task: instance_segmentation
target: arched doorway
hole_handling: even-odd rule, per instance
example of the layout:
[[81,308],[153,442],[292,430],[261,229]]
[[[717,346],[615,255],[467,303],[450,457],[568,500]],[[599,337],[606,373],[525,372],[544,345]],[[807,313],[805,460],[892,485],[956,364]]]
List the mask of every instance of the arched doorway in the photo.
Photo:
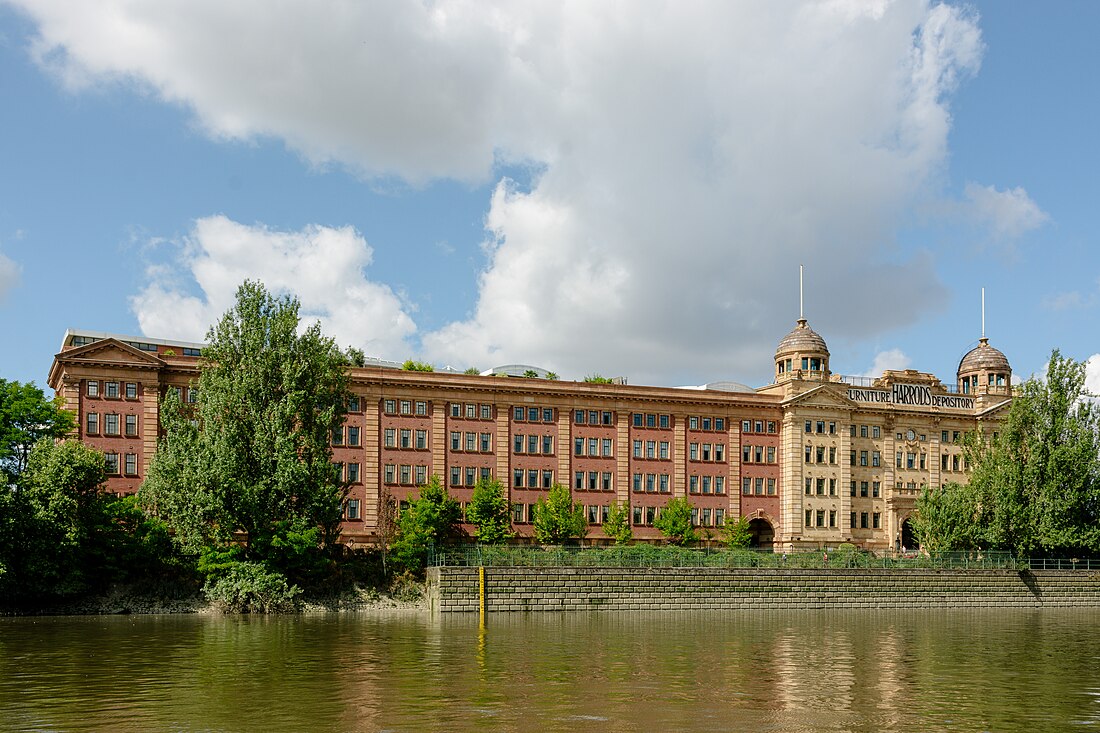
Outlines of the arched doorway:
[[749,529],[752,536],[751,546],[760,548],[771,549],[774,538],[774,530],[772,526],[765,518],[753,518],[749,523]]
[[911,523],[910,518],[907,517],[902,523],[901,528],[901,546],[907,550],[915,550],[919,549],[920,545],[919,541],[916,536]]

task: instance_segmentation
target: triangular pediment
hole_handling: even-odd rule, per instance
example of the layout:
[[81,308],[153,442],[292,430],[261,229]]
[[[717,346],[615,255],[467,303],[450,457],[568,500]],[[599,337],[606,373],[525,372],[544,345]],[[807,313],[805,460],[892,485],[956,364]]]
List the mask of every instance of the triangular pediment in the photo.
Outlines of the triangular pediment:
[[165,366],[165,362],[156,356],[138,349],[114,338],[106,338],[86,345],[63,351],[55,356],[56,361],[68,363],[86,363],[102,365],[122,365],[134,367],[159,368]]
[[1006,400],[1002,402],[984,409],[977,413],[977,417],[982,418],[989,417],[1007,409],[1011,404],[1011,400]]
[[848,398],[841,389],[846,389],[847,385],[822,384],[807,391],[791,397],[783,401],[783,407],[789,407],[793,406],[806,407],[855,409],[860,406]]

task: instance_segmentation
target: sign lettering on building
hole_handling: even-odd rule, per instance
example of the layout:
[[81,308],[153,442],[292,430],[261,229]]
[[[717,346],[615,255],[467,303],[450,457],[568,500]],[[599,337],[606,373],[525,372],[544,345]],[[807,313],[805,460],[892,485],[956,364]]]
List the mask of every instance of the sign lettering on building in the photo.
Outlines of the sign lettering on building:
[[974,398],[954,395],[943,395],[933,394],[930,387],[926,385],[895,383],[890,391],[884,390],[856,388],[849,388],[849,399],[859,402],[865,402],[891,404],[909,406],[918,406],[972,410],[975,403]]

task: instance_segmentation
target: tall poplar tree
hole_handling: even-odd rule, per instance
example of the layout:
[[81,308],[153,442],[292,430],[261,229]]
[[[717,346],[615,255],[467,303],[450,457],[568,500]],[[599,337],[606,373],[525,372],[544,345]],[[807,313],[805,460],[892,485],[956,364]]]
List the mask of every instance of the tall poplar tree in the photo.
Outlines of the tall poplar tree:
[[331,462],[330,438],[344,418],[349,395],[345,370],[346,358],[331,339],[323,336],[317,323],[299,332],[299,302],[291,296],[273,297],[261,283],[247,281],[238,288],[235,304],[208,333],[200,375],[196,405],[185,405],[173,389],[162,400],[163,437],[140,492],[142,502],[170,524],[179,543],[193,550],[230,546],[238,536],[246,540],[244,555],[250,560],[270,562],[293,545],[321,547],[336,540],[345,490]]

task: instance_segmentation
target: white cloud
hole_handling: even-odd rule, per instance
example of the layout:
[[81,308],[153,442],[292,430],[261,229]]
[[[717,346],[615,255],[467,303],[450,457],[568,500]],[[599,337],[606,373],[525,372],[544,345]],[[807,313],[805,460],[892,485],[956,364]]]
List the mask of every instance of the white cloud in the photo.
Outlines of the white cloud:
[[1021,187],[999,191],[993,186],[984,186],[974,183],[968,183],[965,188],[964,195],[968,203],[971,215],[977,223],[988,229],[993,240],[999,242],[1014,240],[1045,223],[1049,218]]
[[442,364],[536,363],[569,376],[598,372],[628,375],[632,381],[695,382],[734,377],[743,381],[770,376],[770,351],[796,316],[795,265],[807,264],[807,314],[818,331],[857,340],[912,322],[947,299],[929,254],[899,251],[894,239],[897,215],[928,195],[946,163],[950,95],[980,64],[983,47],[976,20],[960,8],[923,2],[697,3],[484,2],[281,4],[192,0],[74,2],[21,1],[38,23],[37,57],[71,84],[132,83],[192,110],[200,126],[214,136],[235,139],[278,138],[316,163],[338,162],[366,175],[392,175],[417,183],[437,176],[489,181],[497,164],[531,164],[543,173],[524,192],[501,180],[486,221],[491,237],[474,314],[423,336],[424,355]]
[[20,279],[21,268],[15,261],[0,253],[0,303],[4,300],[9,292],[16,287]]
[[[372,260],[372,249],[352,227],[334,228],[313,225],[296,232],[277,232],[262,226],[246,226],[219,215],[197,220],[191,233],[179,246],[177,263],[150,268],[148,286],[130,301],[144,335],[202,341],[209,327],[233,304],[237,287],[246,279],[260,279],[273,293],[291,292],[300,299],[303,323],[321,322],[324,331],[344,346],[353,345],[373,355],[402,358],[410,352],[407,341],[416,329],[398,297],[387,287],[367,280],[363,272]],[[202,295],[190,295],[187,279],[195,281]]]
[[1089,357],[1086,362],[1086,372],[1085,387],[1093,396],[1100,397],[1100,352]]
[[880,377],[887,370],[904,370],[910,368],[911,364],[911,359],[901,349],[895,348],[876,353],[871,367],[860,376],[867,377]]

